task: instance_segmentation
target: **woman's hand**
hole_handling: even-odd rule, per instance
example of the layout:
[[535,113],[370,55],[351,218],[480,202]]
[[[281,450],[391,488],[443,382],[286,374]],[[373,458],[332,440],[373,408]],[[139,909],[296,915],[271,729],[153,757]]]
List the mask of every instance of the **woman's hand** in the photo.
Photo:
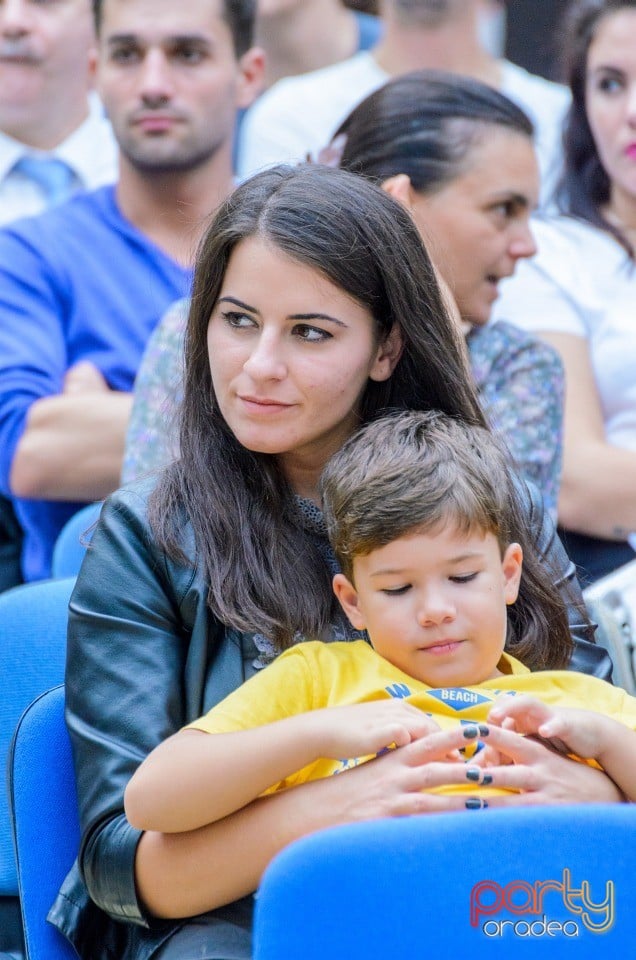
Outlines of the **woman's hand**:
[[489,798],[488,805],[498,807],[546,804],[598,802],[623,802],[624,796],[611,778],[603,771],[563,756],[545,744],[516,732],[490,725],[486,734],[489,749],[496,750],[506,763],[488,767],[487,772],[492,786],[516,792]]
[[[498,807],[527,805],[590,802],[620,802],[625,798],[617,786],[604,772],[558,754],[544,744],[509,730],[480,724],[432,734],[344,774],[355,789],[351,807],[342,811],[343,821],[434,812],[471,809],[488,806]],[[478,738],[485,742],[489,753],[501,761],[498,765],[483,767],[476,762],[460,763],[447,761],[447,755]],[[445,794],[422,792],[457,785],[468,786],[468,792]],[[486,785],[490,788],[487,800],[480,798],[480,785]],[[492,788],[510,792],[490,796]]]

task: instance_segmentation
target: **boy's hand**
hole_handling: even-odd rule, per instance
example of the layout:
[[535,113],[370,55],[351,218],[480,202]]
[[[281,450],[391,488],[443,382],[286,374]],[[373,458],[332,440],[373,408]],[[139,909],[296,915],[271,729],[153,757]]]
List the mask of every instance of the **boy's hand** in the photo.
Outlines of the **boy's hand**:
[[549,706],[528,695],[515,696],[511,695],[503,695],[495,704],[489,713],[488,722],[494,725],[523,734],[538,736],[560,753],[571,753],[585,759],[599,759],[606,746],[607,734],[605,717],[587,710]]
[[437,723],[420,710],[402,700],[388,699],[380,701],[316,710],[306,715],[307,722],[314,728],[321,756],[335,759],[361,757],[376,754],[389,747],[400,747],[440,729]]

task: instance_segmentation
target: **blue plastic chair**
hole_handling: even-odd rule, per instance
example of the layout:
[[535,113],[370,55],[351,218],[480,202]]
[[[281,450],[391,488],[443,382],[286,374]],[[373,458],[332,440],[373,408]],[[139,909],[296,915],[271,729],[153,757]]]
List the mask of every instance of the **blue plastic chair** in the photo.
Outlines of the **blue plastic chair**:
[[52,561],[52,576],[56,578],[62,578],[78,575],[88,544],[91,540],[94,524],[98,520],[102,505],[101,501],[83,507],[69,519],[59,534],[54,546]]
[[[40,582],[17,587],[0,594],[0,676],[2,680],[2,695],[0,699],[0,768],[5,769],[11,740],[20,716],[31,701],[42,692],[63,681],[65,664],[67,616],[69,598],[75,578]],[[8,907],[11,898],[18,898],[18,885],[8,806],[8,799],[3,778],[0,790],[0,896]]]
[[76,952],[61,934],[46,921],[46,916],[63,880],[75,859],[79,844],[80,834],[71,747],[64,719],[64,689],[61,685],[41,695],[24,712],[17,727],[11,749],[8,770],[12,817],[27,960],[77,960]]
[[633,854],[636,849],[636,808],[630,804],[514,808],[372,821],[321,831],[291,844],[276,857],[265,872],[256,900],[253,960],[359,960],[434,956],[438,960],[509,960],[514,957],[597,960],[601,957],[632,956],[636,889]]

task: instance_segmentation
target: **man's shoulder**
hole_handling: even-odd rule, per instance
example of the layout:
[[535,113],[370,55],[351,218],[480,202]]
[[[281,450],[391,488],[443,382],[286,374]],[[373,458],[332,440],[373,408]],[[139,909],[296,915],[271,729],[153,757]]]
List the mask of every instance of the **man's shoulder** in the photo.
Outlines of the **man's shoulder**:
[[52,234],[56,241],[56,247],[63,247],[70,236],[69,230],[80,230],[84,233],[102,232],[105,226],[111,228],[118,226],[121,219],[114,202],[114,187],[106,186],[87,192],[82,192],[60,205],[36,215],[15,220],[0,229],[0,238],[8,237],[21,238],[29,241],[37,247],[47,247],[52,241]]

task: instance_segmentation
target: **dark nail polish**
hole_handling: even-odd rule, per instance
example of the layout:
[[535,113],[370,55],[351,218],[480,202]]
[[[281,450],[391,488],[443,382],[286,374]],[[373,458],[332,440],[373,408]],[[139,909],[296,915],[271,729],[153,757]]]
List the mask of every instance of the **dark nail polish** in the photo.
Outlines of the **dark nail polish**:
[[479,727],[479,731],[480,735],[484,737],[488,736],[490,731],[488,726],[484,725],[485,724],[480,724]]
[[481,773],[480,769],[476,768],[466,768],[466,778],[471,781],[475,782],[479,782],[481,777]]
[[463,735],[466,739],[475,739],[479,734],[479,728],[476,726],[468,726],[464,728]]
[[492,775],[485,773],[484,774],[482,780],[482,784],[484,785],[488,785],[492,784],[493,780],[493,779]]
[[465,802],[465,808],[468,810],[479,810],[484,809],[488,807],[488,802],[480,798],[474,797],[469,797]]

